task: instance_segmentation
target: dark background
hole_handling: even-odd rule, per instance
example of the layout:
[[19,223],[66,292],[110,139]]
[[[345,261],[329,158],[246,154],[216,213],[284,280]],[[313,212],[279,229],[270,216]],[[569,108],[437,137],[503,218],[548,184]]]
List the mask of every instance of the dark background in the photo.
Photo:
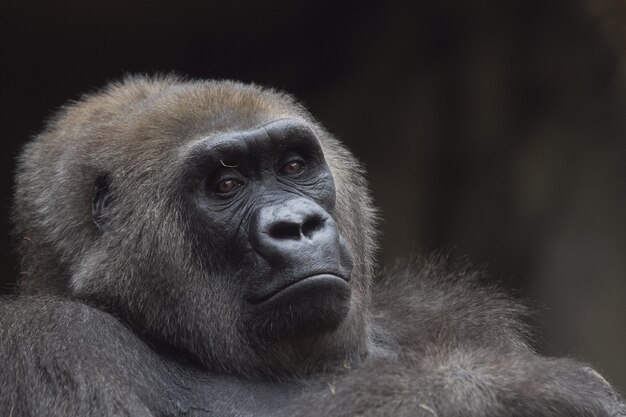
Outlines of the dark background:
[[619,0],[480,0],[422,0],[409,2],[317,1],[282,2],[138,1],[3,1],[0,6],[1,74],[0,234],[1,276],[2,291],[9,291],[17,273],[9,235],[8,208],[11,200],[14,159],[24,141],[42,129],[44,119],[65,102],[128,72],[174,72],[200,78],[232,78],[272,86],[293,93],[334,133],[345,141],[368,168],[374,195],[385,219],[381,265],[411,253],[452,248],[482,266],[487,265],[497,280],[527,300],[538,311],[537,328],[544,342],[539,349],[548,354],[568,354],[591,362],[622,390],[626,389],[626,71],[626,2]]

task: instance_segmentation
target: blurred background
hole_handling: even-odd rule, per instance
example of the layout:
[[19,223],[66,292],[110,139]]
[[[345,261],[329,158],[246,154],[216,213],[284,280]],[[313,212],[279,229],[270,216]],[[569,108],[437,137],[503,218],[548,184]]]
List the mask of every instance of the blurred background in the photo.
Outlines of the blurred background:
[[8,208],[11,200],[15,156],[24,143],[42,129],[45,118],[67,101],[127,73],[175,72],[197,78],[230,78],[276,87],[296,95],[329,130],[345,141],[367,167],[375,199],[384,214],[381,266],[410,253],[444,249],[468,256],[476,265],[489,268],[495,279],[536,308],[541,352],[582,358],[599,368],[624,394],[626,387],[626,6],[625,0],[416,0],[404,2],[330,1],[324,0],[289,2],[237,1],[55,1],[3,0],[0,6],[1,65],[0,132],[3,148],[0,157],[0,285],[4,292],[11,291],[17,272],[9,234]]

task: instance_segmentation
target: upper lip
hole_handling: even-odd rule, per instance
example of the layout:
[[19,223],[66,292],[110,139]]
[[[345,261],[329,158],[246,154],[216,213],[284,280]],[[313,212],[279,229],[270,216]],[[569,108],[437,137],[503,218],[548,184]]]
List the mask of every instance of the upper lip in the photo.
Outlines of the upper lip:
[[348,282],[349,278],[346,277],[342,274],[335,271],[322,271],[309,274],[296,279],[291,279],[283,281],[281,280],[275,285],[269,286],[270,288],[266,291],[262,291],[262,294],[258,296],[254,296],[249,299],[251,304],[260,304],[268,300],[279,293],[288,288],[294,285],[307,279],[323,275],[328,275],[336,277]]

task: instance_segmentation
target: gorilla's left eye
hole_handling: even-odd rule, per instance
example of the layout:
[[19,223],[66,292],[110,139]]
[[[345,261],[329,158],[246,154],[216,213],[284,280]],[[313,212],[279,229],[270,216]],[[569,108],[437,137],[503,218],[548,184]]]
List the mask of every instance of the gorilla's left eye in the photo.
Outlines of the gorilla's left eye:
[[304,163],[301,161],[290,161],[282,166],[280,172],[284,175],[292,176],[296,175],[300,173],[304,170]]

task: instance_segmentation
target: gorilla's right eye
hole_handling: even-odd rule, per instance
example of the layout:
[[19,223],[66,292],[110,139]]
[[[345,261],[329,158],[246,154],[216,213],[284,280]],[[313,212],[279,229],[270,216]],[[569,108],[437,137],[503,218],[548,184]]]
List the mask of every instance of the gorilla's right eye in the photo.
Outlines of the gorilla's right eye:
[[229,193],[233,191],[237,188],[243,185],[243,182],[239,180],[235,179],[225,179],[218,182],[215,188],[216,193],[225,194]]

